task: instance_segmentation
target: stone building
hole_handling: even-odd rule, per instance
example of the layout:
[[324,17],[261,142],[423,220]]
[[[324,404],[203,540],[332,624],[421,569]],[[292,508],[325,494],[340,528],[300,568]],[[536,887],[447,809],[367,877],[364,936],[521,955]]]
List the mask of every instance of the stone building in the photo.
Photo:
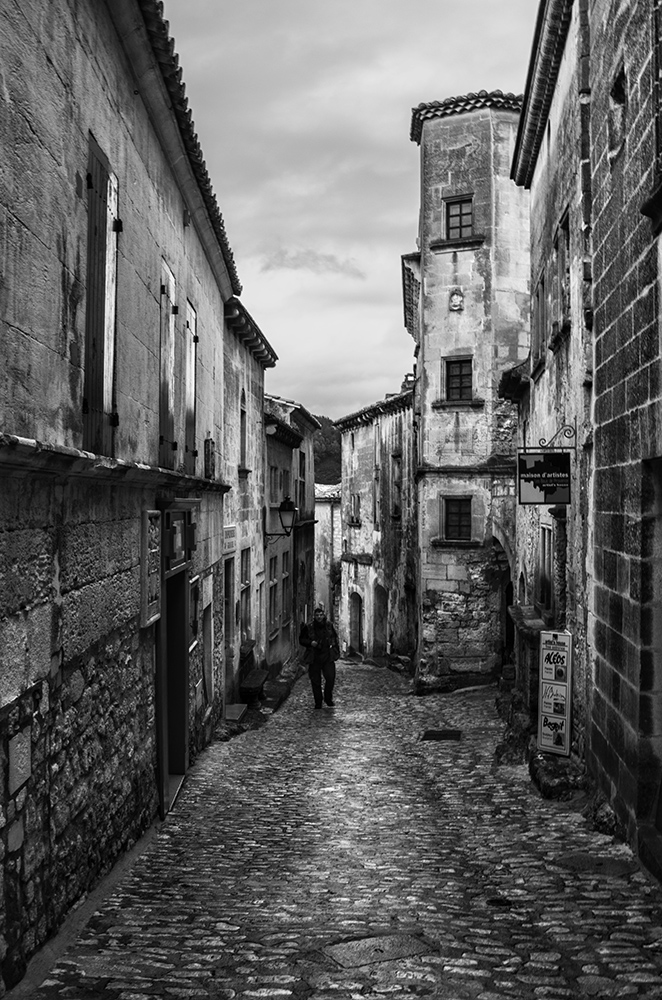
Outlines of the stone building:
[[[264,420],[266,437],[265,566],[267,591],[263,602],[266,619],[265,633],[267,637],[266,662],[271,674],[277,673],[281,666],[299,652],[298,639],[300,625],[311,617],[315,598],[315,497],[313,435],[321,427],[317,418],[298,402],[269,394],[265,398]],[[293,530],[289,536],[284,534],[279,509],[283,501],[289,501],[295,505],[297,512]]]
[[518,519],[518,557],[524,572],[522,600],[544,620],[567,625],[573,636],[576,668],[571,746],[609,801],[634,849],[659,877],[662,873],[662,682],[660,629],[662,450],[660,344],[660,233],[662,229],[662,110],[659,80],[660,5],[606,0],[546,0],[540,4],[513,171],[518,183],[531,188],[534,315],[530,363],[506,376],[503,386],[510,398],[520,394],[522,440],[549,439],[566,423],[575,431],[571,498],[566,510],[543,507]]
[[[571,738],[574,749],[583,759],[591,679],[590,623],[592,568],[592,530],[589,516],[593,453],[592,410],[593,392],[591,245],[591,182],[588,158],[590,138],[590,90],[587,76],[588,30],[581,4],[574,4],[567,17],[554,15],[548,5],[537,51],[531,64],[511,173],[516,183],[530,192],[531,230],[531,341],[528,359],[502,376],[501,395],[519,405],[519,445],[533,469],[543,456],[546,462],[558,455],[557,449],[566,450],[571,466],[570,498],[561,494],[534,494],[529,503],[524,480],[517,512],[516,601],[513,611],[517,632],[517,683],[524,693],[526,705],[537,721],[539,640],[541,629],[571,630],[574,643]],[[559,733],[566,751],[568,733]],[[566,44],[557,44],[560,30]]]
[[[0,56],[7,71],[3,91],[0,227],[3,236],[0,356],[0,825],[0,957],[7,986],[20,980],[28,957],[54,931],[67,911],[150,824],[156,812],[167,813],[196,750],[206,742],[221,711],[224,679],[223,637],[228,614],[224,574],[224,498],[232,485],[231,522],[254,552],[261,522],[246,530],[241,515],[254,518],[263,468],[261,381],[275,355],[235,300],[242,288],[188,109],[172,39],[156,0],[124,0],[27,6],[11,0],[0,9]],[[247,456],[242,455],[235,427],[241,428],[242,389],[245,393]],[[254,485],[236,482],[251,462]]]
[[368,656],[383,656],[388,653],[412,656],[416,648],[417,623],[416,598],[416,518],[412,421],[413,390],[407,382],[404,390],[334,422],[342,434],[341,526],[342,530],[341,600],[338,621],[339,636],[343,650]]
[[513,602],[516,408],[497,394],[501,372],[524,359],[528,350],[529,288],[528,195],[509,178],[522,99],[509,94],[482,92],[417,106],[412,114],[411,139],[421,147],[421,203],[417,252],[405,255],[402,260],[405,324],[416,343],[417,379],[414,403],[417,459],[416,494],[420,564],[416,578],[421,610],[416,686],[419,691],[491,677],[510,653],[511,635],[506,607]]
[[331,621],[338,621],[341,575],[342,533],[341,512],[341,484],[333,485],[315,484],[315,604],[323,604]]
[[277,357],[252,317],[235,295],[225,303],[226,335],[224,339],[224,434],[221,461],[221,479],[232,488],[225,498],[223,531],[224,681],[225,704],[241,701],[241,683],[256,665],[264,661],[267,655],[267,639],[263,609],[265,585],[265,557],[263,511],[265,499],[264,372],[275,364]]

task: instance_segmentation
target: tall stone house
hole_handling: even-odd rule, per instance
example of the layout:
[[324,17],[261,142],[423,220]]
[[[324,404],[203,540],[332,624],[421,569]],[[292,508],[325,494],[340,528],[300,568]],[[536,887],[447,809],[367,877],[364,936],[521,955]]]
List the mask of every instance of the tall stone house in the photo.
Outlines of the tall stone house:
[[417,251],[402,258],[405,324],[416,343],[416,385],[414,395],[416,450],[415,501],[418,519],[416,588],[420,605],[418,652],[415,685],[421,691],[493,677],[511,651],[513,639],[507,608],[512,602],[514,573],[516,407],[497,395],[501,373],[527,357],[529,326],[529,270],[528,193],[513,183],[510,174],[522,99],[499,91],[477,93],[419,105],[413,110],[410,138],[420,146],[421,200]]
[[317,483],[315,489],[315,605],[322,604],[331,620],[335,623],[338,619],[341,584],[342,525],[341,516],[341,484],[321,484]]
[[[572,632],[575,664],[571,748],[612,806],[630,843],[657,876],[662,875],[662,642],[660,632],[662,589],[662,448],[660,344],[660,233],[662,229],[662,108],[660,88],[660,5],[606,0],[546,0],[540,3],[513,170],[516,183],[531,190],[533,315],[531,358],[521,370],[511,372],[502,386],[509,398],[520,397],[520,441],[550,440],[564,424],[577,432],[572,444],[572,493],[565,510],[541,508],[518,517],[518,565],[523,576],[521,618],[531,615]],[[525,621],[517,626],[525,641],[533,638]]]
[[[321,426],[316,417],[297,401],[273,395],[265,394],[266,467],[265,528],[265,593],[264,602],[266,649],[266,665],[271,675],[277,674],[283,664],[299,652],[298,638],[301,625],[312,617],[315,595],[315,496],[313,435]],[[297,512],[293,530],[289,536],[284,533],[278,508],[284,500],[290,500],[296,507]]]
[[5,72],[2,119],[0,362],[0,955],[5,986],[20,980],[28,958],[60,923],[66,912],[148,826],[157,812],[166,815],[196,751],[208,741],[228,692],[238,683],[240,634],[231,635],[244,551],[251,551],[251,585],[265,569],[262,505],[264,474],[263,378],[276,355],[237,299],[242,287],[191,118],[171,37],[156,0],[55,2],[48,5],[3,4],[0,14],[0,56]]
[[341,485],[341,595],[338,625],[341,648],[346,652],[371,657],[384,656],[388,653],[413,656],[416,648],[417,613],[416,606],[416,518],[412,422],[413,388],[407,381],[400,393],[391,395],[335,422],[341,433],[342,480]]
[[[588,29],[578,3],[563,18],[549,12],[530,70],[511,173],[518,186],[530,191],[532,314],[530,352],[525,362],[502,375],[501,396],[519,405],[518,445],[524,454],[553,456],[557,448],[571,455],[571,502],[527,503],[524,490],[517,511],[516,600],[512,612],[516,627],[516,678],[528,708],[537,719],[540,631],[570,629],[574,640],[572,735],[574,751],[584,756],[591,677],[590,625],[592,568],[592,529],[589,517],[593,458],[592,404],[593,390],[591,243],[591,181],[588,157],[590,138],[590,89],[587,75]],[[561,22],[568,40],[557,45]]]
[[264,383],[265,371],[274,366],[277,357],[256,322],[237,297],[233,295],[224,305],[225,324],[223,377],[224,433],[221,460],[221,480],[231,487],[224,501],[223,518],[223,685],[225,705],[241,703],[243,681],[266,659],[268,643],[263,610],[266,571],[264,526],[262,513],[265,495],[265,452],[267,439],[264,433],[265,400]]

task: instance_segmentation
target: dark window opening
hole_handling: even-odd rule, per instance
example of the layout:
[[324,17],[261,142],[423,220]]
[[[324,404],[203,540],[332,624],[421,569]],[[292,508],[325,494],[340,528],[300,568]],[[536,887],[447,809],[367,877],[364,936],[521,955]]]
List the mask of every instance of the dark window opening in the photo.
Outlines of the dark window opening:
[[465,499],[453,499],[447,498],[444,503],[445,511],[445,538],[451,540],[471,540],[472,535],[471,498]]
[[472,199],[465,199],[446,203],[446,238],[450,240],[455,239],[467,238],[473,235],[473,204]]
[[446,361],[446,392],[448,401],[460,401],[471,400],[473,396],[472,375],[472,359],[463,359],[461,360]]

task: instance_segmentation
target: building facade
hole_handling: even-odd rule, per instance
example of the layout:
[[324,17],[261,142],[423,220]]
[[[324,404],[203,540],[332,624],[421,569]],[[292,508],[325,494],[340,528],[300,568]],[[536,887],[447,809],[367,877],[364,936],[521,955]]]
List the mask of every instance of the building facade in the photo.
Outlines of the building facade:
[[502,384],[510,399],[520,391],[521,442],[535,443],[539,435],[549,441],[565,425],[573,431],[571,496],[568,505],[544,505],[518,517],[518,559],[524,575],[521,600],[541,620],[572,632],[575,666],[570,747],[611,805],[629,842],[658,877],[662,872],[662,689],[660,685],[661,460],[662,456],[660,366],[660,232],[662,228],[662,117],[659,81],[660,5],[604,0],[546,0],[540,4],[513,171],[517,183],[530,187],[532,198],[533,325],[530,362],[519,373],[512,371]]
[[224,437],[221,461],[222,478],[231,488],[225,499],[223,531],[223,585],[222,598],[224,611],[223,660],[224,701],[226,705],[241,701],[241,683],[256,665],[264,661],[267,654],[267,638],[263,609],[266,580],[263,511],[265,497],[264,372],[275,365],[277,357],[253,318],[235,295],[225,304],[226,336],[224,340]]
[[593,390],[591,240],[592,222],[591,184],[588,156],[590,141],[590,89],[586,71],[589,40],[587,23],[580,4],[574,4],[562,21],[566,44],[558,48],[552,60],[554,88],[550,88],[550,37],[545,36],[531,67],[511,173],[517,184],[530,191],[532,320],[530,353],[525,363],[503,375],[501,394],[519,405],[519,447],[533,468],[540,455],[551,461],[559,450],[571,457],[570,499],[552,494],[547,504],[538,496],[530,503],[522,486],[517,513],[516,601],[512,610],[517,632],[517,684],[524,693],[527,707],[537,719],[539,638],[541,630],[571,630],[574,643],[572,706],[573,731],[557,733],[567,751],[571,738],[575,753],[584,758],[591,677],[592,531],[590,513],[593,454],[592,406]]
[[416,497],[420,562],[417,584],[421,610],[415,687],[420,691],[490,678],[510,654],[512,639],[506,607],[512,602],[514,564],[513,560],[516,408],[497,394],[501,372],[524,359],[528,350],[529,282],[528,195],[510,180],[510,169],[522,100],[496,90],[419,105],[412,113],[411,137],[421,148],[421,199],[418,252],[402,257],[405,324],[416,343],[417,375],[414,409],[417,442]]
[[335,422],[342,435],[341,524],[342,528],[341,595],[338,625],[341,650],[370,657],[384,656],[388,653],[413,656],[416,648],[418,618],[416,608],[416,511],[414,469],[414,437],[412,432],[413,390],[409,386],[402,391]]
[[[49,13],[8,2],[0,13],[0,52],[4,66],[11,66],[3,97],[0,223],[3,238],[0,357],[0,776],[0,954],[5,985],[19,981],[28,958],[159,812],[166,815],[197,750],[207,742],[222,710],[225,681],[224,635],[227,619],[224,555],[225,498],[230,488],[240,496],[243,466],[252,461],[256,485],[263,480],[261,379],[275,357],[262,337],[244,340],[233,319],[241,284],[193,126],[162,5],[151,0],[90,3],[51,3]],[[245,463],[234,440],[244,390],[249,445]],[[260,516],[240,537],[261,553]],[[245,501],[248,518],[259,508],[258,485]],[[241,526],[242,502],[232,499],[230,523]]]
[[341,484],[333,485],[315,484],[315,604],[323,605],[329,618],[335,623],[338,619],[341,583],[342,528],[341,517]]
[[[319,421],[298,402],[267,394],[265,398],[266,468],[265,531],[265,568],[266,572],[264,610],[266,617],[266,664],[272,676],[278,672],[282,665],[299,652],[298,635],[302,623],[312,618],[315,595],[315,494],[313,436],[320,426]],[[289,535],[284,534],[279,509],[284,500],[295,504],[297,512],[293,530]]]

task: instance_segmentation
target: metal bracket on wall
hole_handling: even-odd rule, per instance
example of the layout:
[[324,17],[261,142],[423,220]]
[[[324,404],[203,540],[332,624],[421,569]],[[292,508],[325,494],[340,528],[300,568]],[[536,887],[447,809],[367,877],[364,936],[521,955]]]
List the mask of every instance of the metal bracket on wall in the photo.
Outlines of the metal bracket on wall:
[[[538,448],[527,446],[518,450],[524,452],[542,450],[558,451],[571,450],[576,454],[577,450],[577,440],[576,417],[572,424],[566,424],[562,425],[548,442],[544,437],[539,439]],[[554,446],[553,442],[557,439],[561,434],[567,441],[574,440],[573,444],[563,444]]]

